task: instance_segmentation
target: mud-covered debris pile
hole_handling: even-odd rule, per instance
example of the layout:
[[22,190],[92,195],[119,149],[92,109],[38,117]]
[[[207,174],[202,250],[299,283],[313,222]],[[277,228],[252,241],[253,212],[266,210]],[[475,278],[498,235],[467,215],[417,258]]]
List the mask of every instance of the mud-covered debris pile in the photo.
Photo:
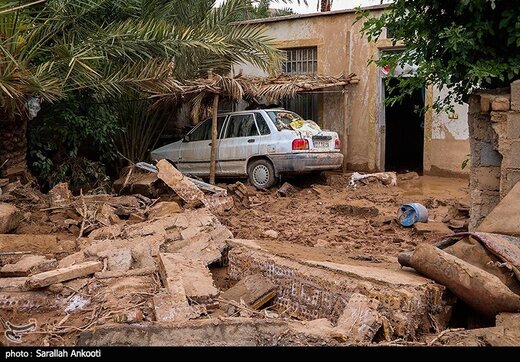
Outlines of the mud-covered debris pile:
[[[329,184],[317,183],[302,187],[295,182],[293,187],[286,186],[278,190],[258,190],[246,185],[239,188],[233,185],[232,190],[238,190],[235,194],[235,207],[218,215],[220,220],[232,231],[237,238],[246,239],[273,239],[273,235],[280,241],[319,248],[333,249],[338,254],[367,259],[372,258],[382,260],[390,258],[394,261],[400,252],[413,248],[420,242],[435,240],[444,235],[457,231],[465,231],[469,220],[469,215],[467,181],[460,179],[445,179],[433,177],[420,177],[414,173],[397,176],[398,182],[397,186],[385,185],[375,177],[359,181],[359,186],[354,189],[348,186],[350,178],[348,174],[326,174]],[[428,208],[429,222],[414,228],[405,228],[397,222],[399,208],[403,203],[419,202]]]

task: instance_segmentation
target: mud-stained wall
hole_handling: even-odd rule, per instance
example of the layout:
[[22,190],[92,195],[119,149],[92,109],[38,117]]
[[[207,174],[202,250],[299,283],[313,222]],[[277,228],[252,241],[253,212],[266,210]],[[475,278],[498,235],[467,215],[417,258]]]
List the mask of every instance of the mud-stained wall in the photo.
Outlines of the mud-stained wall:
[[[468,104],[454,104],[452,111],[443,111],[439,112],[431,110],[429,115],[431,118],[431,129],[425,129],[425,143],[429,143],[429,150],[425,149],[424,166],[425,173],[455,176],[469,175],[469,167],[462,167],[465,160],[468,159],[470,151],[469,141],[468,116]],[[440,90],[430,87],[429,91],[432,96],[429,101],[432,102],[447,95],[447,90],[438,91]],[[428,119],[428,115],[424,118]]]
[[498,90],[494,92],[483,91],[470,97],[469,114],[469,122],[471,153],[470,160],[471,164],[470,185],[471,195],[470,230],[476,229],[481,222],[520,180],[520,162],[518,156],[520,152],[520,80],[511,83],[510,89]]
[[[267,20],[254,21],[251,23],[263,23],[267,35],[278,40],[278,48],[291,48],[316,46],[318,50],[318,74],[333,75],[356,73],[361,82],[347,87],[348,97],[346,113],[344,98],[341,89],[325,91],[320,97],[319,122],[325,128],[338,132],[344,144],[343,151],[346,155],[346,166],[350,169],[366,171],[384,170],[384,123],[383,116],[384,108],[381,95],[381,81],[380,70],[373,64],[369,64],[369,60],[378,57],[381,50],[393,48],[390,39],[381,39],[376,43],[369,43],[361,33],[362,22],[356,22],[356,14],[352,12],[334,12],[327,14],[287,17],[279,21]],[[462,106],[456,105],[454,114],[428,112],[424,118],[425,130],[424,171],[429,174],[460,175],[468,174],[468,170],[462,170],[461,165],[469,151],[467,116],[467,105]],[[234,72],[255,75],[264,74],[250,65],[242,64],[235,67]],[[429,87],[427,97],[431,101],[444,94]],[[382,9],[371,10],[372,15],[377,16],[382,13]]]

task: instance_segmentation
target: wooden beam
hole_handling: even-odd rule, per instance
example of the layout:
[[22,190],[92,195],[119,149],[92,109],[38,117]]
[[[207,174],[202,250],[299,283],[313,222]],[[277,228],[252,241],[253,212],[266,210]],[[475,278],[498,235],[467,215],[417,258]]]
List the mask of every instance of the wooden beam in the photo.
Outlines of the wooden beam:
[[213,107],[212,111],[213,113],[212,118],[211,141],[210,169],[210,179],[209,184],[215,184],[216,166],[217,139],[217,116],[219,100],[219,95],[214,93],[213,103]]

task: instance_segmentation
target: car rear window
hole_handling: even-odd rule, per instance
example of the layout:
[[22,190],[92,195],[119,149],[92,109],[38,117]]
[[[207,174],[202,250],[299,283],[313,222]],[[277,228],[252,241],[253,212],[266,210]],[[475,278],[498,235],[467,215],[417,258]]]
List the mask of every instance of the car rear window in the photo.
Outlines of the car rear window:
[[238,115],[230,117],[224,138],[250,137],[259,135],[254,116],[252,113],[247,115]]
[[279,130],[286,128],[286,129],[290,129],[289,124],[290,126],[290,123],[299,119],[303,119],[299,115],[293,112],[283,110],[285,111],[267,111],[267,113],[274,124],[277,128]]

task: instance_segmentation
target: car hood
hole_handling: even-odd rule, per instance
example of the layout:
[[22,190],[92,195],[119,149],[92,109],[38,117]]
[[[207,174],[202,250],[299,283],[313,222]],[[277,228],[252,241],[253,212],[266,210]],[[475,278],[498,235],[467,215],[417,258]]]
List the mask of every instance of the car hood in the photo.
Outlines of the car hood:
[[174,152],[179,150],[181,146],[182,142],[182,140],[172,143],[166,145],[151,151],[151,159],[154,160],[167,159],[171,159],[173,156]]

